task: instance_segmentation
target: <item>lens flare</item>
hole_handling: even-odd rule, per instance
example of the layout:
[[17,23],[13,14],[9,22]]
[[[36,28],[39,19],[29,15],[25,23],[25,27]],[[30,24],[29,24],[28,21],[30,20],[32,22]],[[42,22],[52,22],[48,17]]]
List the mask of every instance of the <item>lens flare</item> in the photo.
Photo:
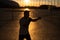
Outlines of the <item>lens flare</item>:
[[27,6],[30,4],[30,0],[24,0],[24,4]]
[[24,0],[25,3],[29,3],[31,1],[29,0]]

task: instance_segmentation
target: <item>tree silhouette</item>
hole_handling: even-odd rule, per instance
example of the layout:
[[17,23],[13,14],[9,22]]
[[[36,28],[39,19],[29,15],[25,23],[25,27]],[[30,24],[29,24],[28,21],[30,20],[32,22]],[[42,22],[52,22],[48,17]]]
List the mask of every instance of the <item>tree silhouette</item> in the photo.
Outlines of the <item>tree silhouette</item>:
[[56,7],[55,5],[42,5],[38,8],[43,9],[55,10],[60,10],[60,7]]
[[10,0],[0,0],[0,8],[19,8],[19,4],[17,2]]
[[38,8],[43,9],[48,9],[48,5],[42,5]]

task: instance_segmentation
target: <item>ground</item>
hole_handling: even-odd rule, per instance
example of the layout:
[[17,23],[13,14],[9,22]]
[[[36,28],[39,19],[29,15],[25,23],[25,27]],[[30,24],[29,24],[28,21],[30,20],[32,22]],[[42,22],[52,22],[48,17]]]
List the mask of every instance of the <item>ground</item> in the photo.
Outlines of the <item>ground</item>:
[[[42,18],[42,19],[35,22],[31,22],[29,26],[29,33],[30,33],[31,37],[32,40],[60,40],[60,12],[59,11],[54,11],[52,13],[50,11],[46,11],[46,10],[42,11],[41,10],[39,12],[35,12],[36,10],[32,11],[34,13],[35,12],[34,16],[32,16],[33,14],[31,15],[33,19],[33,17],[38,17],[41,16]],[[0,15],[1,17],[0,17],[1,19],[0,19],[0,24],[1,26],[0,26],[0,40],[18,40],[19,39],[19,29],[20,29],[20,25],[19,25],[19,18],[20,16],[17,19],[16,18],[18,14],[17,15],[15,13],[19,13],[19,12],[13,12],[13,14],[15,14],[15,15],[13,16],[13,18],[12,18],[12,15],[11,15],[12,13],[8,12],[7,13],[10,13],[10,14],[7,14],[5,16],[7,16],[7,18],[6,19],[8,18],[8,21],[7,20],[4,20],[5,17],[3,17],[4,14],[7,12],[0,12],[0,13],[5,13]],[[38,15],[38,16],[35,15]],[[48,14],[46,15],[46,14]],[[51,14],[53,14],[51,15]],[[1,19],[3,19],[1,20]],[[37,14],[36,13],[37,13]],[[21,15],[21,14],[20,14]],[[2,16],[1,16],[2,15]],[[9,16],[10,15],[10,16]],[[10,19],[9,19],[10,18]],[[12,18],[12,19],[11,18]],[[11,20],[10,19],[11,19]],[[12,19],[13,19],[13,20]]]

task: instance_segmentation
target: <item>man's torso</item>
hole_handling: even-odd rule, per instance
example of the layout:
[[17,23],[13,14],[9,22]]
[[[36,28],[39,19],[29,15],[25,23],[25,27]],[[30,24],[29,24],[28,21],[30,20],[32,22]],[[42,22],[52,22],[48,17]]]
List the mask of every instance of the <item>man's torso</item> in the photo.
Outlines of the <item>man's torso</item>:
[[20,34],[26,35],[24,34],[30,33],[28,32],[30,21],[31,23],[31,19],[29,18],[22,18],[20,21]]

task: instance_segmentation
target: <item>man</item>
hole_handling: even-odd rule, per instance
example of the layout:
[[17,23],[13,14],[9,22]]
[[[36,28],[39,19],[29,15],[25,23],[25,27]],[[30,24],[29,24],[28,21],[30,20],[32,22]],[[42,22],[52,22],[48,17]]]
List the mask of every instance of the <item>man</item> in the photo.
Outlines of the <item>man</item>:
[[36,19],[31,19],[29,16],[29,11],[25,11],[24,13],[24,17],[22,19],[21,17],[20,24],[20,31],[19,40],[23,40],[25,37],[27,40],[31,40],[28,29],[29,29],[29,25],[31,21],[36,21],[42,18],[40,17],[39,17]]

